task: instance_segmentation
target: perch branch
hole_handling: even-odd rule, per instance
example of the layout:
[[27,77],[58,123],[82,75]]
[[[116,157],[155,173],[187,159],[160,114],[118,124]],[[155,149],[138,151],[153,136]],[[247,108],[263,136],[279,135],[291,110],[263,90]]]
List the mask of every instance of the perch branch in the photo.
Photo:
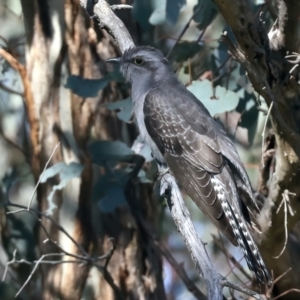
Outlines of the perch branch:
[[208,299],[220,300],[223,299],[222,286],[219,275],[214,268],[207,254],[204,243],[200,239],[191,220],[189,212],[182,198],[181,193],[174,177],[169,173],[165,173],[160,180],[160,194],[166,196],[168,205],[173,219],[179,232],[180,232],[195,264],[198,271],[205,282],[207,290]]
[[216,300],[225,298],[222,293],[222,290],[224,286],[231,288],[251,296],[256,299],[262,300],[266,299],[264,295],[262,295],[243,286],[239,286],[232,283],[217,273],[212,264],[205,249],[205,245],[201,240],[197,234],[194,226],[191,220],[189,212],[182,198],[181,193],[174,177],[169,173],[160,174],[160,193],[165,196],[173,219],[178,230],[181,234],[195,264],[197,270],[205,282],[207,290],[208,299]]

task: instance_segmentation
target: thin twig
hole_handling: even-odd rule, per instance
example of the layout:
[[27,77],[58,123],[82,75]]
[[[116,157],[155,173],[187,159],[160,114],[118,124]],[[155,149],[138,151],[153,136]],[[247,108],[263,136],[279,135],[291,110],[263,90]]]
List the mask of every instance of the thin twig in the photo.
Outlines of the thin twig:
[[230,282],[225,278],[223,278],[222,282],[223,286],[225,286],[229,288],[233,288],[233,289],[241,292],[248,295],[253,297],[254,298],[258,300],[266,300],[266,297],[263,295],[251,290],[246,287],[237,285]]
[[18,296],[30,280],[35,272],[40,263],[44,258],[45,256],[46,258],[47,254],[43,255],[42,255],[35,265],[33,269],[28,277],[22,286],[16,294],[15,297],[19,297]]
[[27,210],[30,210],[31,204],[34,196],[40,183],[45,172],[49,164],[55,153],[57,149],[60,145],[61,142],[58,142],[54,148],[49,158],[46,163],[44,168],[37,182],[33,191],[29,202],[27,208]]
[[[41,216],[49,220],[62,232],[78,247],[83,254],[87,256],[88,254],[84,248],[63,228],[57,221],[50,216],[44,213],[32,208],[30,208],[29,212],[31,212],[35,214],[37,216]],[[9,202],[5,205],[13,207],[22,208],[19,210],[9,212],[11,213],[18,213],[22,211],[28,211],[27,207],[22,205],[10,202]]]
[[289,268],[289,269],[279,276],[273,281],[273,284],[277,283],[279,280],[283,278],[286,274],[292,270],[292,268]]
[[152,226],[140,215],[136,214],[140,227],[144,230],[148,237],[148,240],[152,242],[153,247],[162,255],[163,255],[176,272],[186,286],[189,291],[193,294],[196,299],[201,300],[208,299],[201,291],[197,286],[194,281],[189,278],[187,274],[183,265],[178,263],[172,254],[164,244],[157,239],[157,234]]
[[12,88],[6,85],[2,82],[0,80],[0,88],[9,93],[15,94],[20,96],[23,97],[24,97],[24,93],[23,93],[19,91],[15,90]]
[[179,264],[175,259],[170,251],[161,243],[155,240],[155,244],[161,253],[166,259],[176,272],[179,276],[189,291],[194,295],[196,299],[201,300],[207,299],[207,297],[199,290],[194,282],[188,276],[182,263]]
[[[224,245],[222,240],[221,239],[221,235],[219,240],[213,233],[212,235],[214,243],[220,248],[220,249],[224,254],[228,262],[228,258],[233,264],[235,268],[236,267],[247,279],[251,281],[252,280],[251,276],[247,273],[240,263],[240,261],[237,261],[234,256],[231,255],[227,250]],[[234,273],[235,276],[244,284],[238,276]],[[230,273],[229,273],[224,277],[226,278]],[[231,267],[229,261],[228,264]],[[231,270],[232,272],[233,268],[231,268]],[[219,242],[222,241],[222,244]]]
[[282,249],[278,256],[273,257],[273,258],[278,259],[283,253],[285,251],[288,240],[288,233],[287,224],[288,226],[287,218],[288,210],[291,216],[295,216],[290,203],[289,196],[290,195],[297,196],[295,195],[297,194],[289,192],[288,190],[284,190],[284,193],[282,193],[282,200],[276,211],[276,214],[278,214],[280,209],[283,204],[284,206],[284,219],[285,237],[285,241]]
[[179,35],[175,42],[171,47],[168,52],[166,56],[166,58],[169,58],[172,52],[177,45],[180,41],[182,37],[185,33],[189,27],[191,22],[196,14],[199,12],[202,7],[197,8],[196,10],[190,18]]
[[[268,111],[264,125],[262,133],[262,154],[263,152],[264,143],[265,137],[265,133],[268,120],[273,106],[273,102],[271,102],[270,106],[268,110]],[[264,160],[262,161],[263,167],[264,169],[265,165]]]
[[300,290],[295,288],[291,288],[293,289],[290,289],[277,296],[274,298],[272,298],[272,300],[276,300],[280,298],[289,293],[294,292],[300,293]]

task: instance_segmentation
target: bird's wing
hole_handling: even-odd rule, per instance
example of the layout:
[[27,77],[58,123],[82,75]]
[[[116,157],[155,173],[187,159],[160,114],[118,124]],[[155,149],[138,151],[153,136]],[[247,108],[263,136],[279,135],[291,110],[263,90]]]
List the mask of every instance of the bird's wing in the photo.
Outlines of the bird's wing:
[[218,201],[216,192],[211,179],[213,175],[221,173],[225,163],[218,140],[218,136],[213,123],[207,122],[207,114],[196,111],[193,104],[186,108],[191,116],[195,112],[198,116],[197,126],[196,128],[189,123],[188,115],[182,114],[182,108],[178,110],[179,99],[173,99],[170,101],[161,97],[166,97],[161,91],[153,89],[147,95],[144,102],[145,125],[149,134],[165,158],[167,163],[174,175],[181,185],[196,204],[226,236],[230,239],[233,244],[237,245],[236,238],[222,208],[222,204]]
[[[221,125],[212,119],[209,113],[202,103],[191,93],[185,89],[182,89],[180,93],[185,95],[184,99],[188,99],[188,101],[183,101],[183,99],[175,96],[176,100],[175,102],[176,108],[180,113],[181,115],[195,131],[202,135],[206,135],[203,141],[205,143],[213,149],[220,152],[227,160],[238,188],[241,193],[247,196],[242,198],[248,208],[258,211],[258,208],[256,200],[253,195],[251,185],[247,174],[231,139],[230,139]],[[215,105],[218,105],[217,100]]]
[[242,181],[242,183],[252,195],[251,188],[248,178],[237,153],[232,143],[219,124],[214,121],[201,103],[191,94],[183,88],[181,90],[167,91],[160,89],[152,89],[147,95],[144,102],[144,120],[147,131],[158,147],[175,177],[200,209],[205,213],[221,232],[225,234],[234,245],[239,245],[243,251],[249,267],[260,281],[271,284],[272,280],[248,229],[247,225],[244,219],[244,213],[237,190],[237,179]]

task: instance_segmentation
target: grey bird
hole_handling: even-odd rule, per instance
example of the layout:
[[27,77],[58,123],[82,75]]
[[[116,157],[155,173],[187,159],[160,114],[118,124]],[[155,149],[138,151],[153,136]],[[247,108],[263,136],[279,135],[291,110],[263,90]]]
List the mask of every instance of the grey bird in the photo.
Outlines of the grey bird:
[[204,106],[177,78],[167,60],[159,50],[146,46],[129,48],[121,58],[113,58],[108,60],[109,63],[120,63],[123,76],[132,84],[132,98],[135,116],[141,136],[151,149],[160,169],[168,168],[181,186],[201,210],[226,237],[235,245],[241,247],[250,270],[252,270],[259,282],[271,285],[272,279],[263,261],[251,234],[252,229],[248,208],[249,204],[258,209],[247,174],[232,142],[220,124],[215,121]]

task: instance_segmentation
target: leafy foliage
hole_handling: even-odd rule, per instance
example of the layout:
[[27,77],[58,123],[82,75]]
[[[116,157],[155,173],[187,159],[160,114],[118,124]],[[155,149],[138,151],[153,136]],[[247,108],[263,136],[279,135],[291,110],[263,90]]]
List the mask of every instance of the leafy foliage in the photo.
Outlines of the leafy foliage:
[[48,179],[53,177],[59,174],[60,182],[58,185],[53,185],[52,190],[48,196],[47,198],[49,207],[48,208],[46,212],[46,214],[51,215],[53,214],[53,210],[57,207],[55,203],[53,201],[53,197],[56,191],[58,190],[62,190],[68,183],[68,182],[74,178],[80,177],[81,174],[83,170],[83,166],[81,164],[74,162],[67,164],[63,162],[61,162],[54,165],[49,168],[41,175],[40,180],[41,183],[45,183]]
[[79,76],[74,75],[70,75],[67,80],[65,87],[70,89],[76,94],[82,97],[95,97],[97,96],[99,91],[106,87],[109,82],[110,82],[110,78],[109,77],[105,77],[102,79],[86,79]]
[[161,25],[167,23],[171,25],[175,24],[178,18],[179,12],[185,3],[186,5],[186,0],[135,0],[133,7],[133,15],[135,19],[146,31],[149,27],[149,23],[154,26]]
[[217,7],[212,0],[198,0],[198,4],[194,7],[194,14],[195,12],[194,18],[193,16],[194,21],[198,23],[197,27],[201,30],[202,30],[211,24],[216,16],[218,12],[218,8]]
[[117,208],[126,205],[126,199],[124,190],[131,179],[137,176],[141,182],[147,182],[147,178],[145,173],[143,173],[141,169],[145,160],[142,156],[138,155],[124,143],[120,141],[99,141],[90,145],[89,149],[93,162],[103,167],[105,171],[100,177],[95,186],[93,193],[93,198],[97,203],[99,207],[103,212],[108,213],[113,211]]
[[231,91],[225,89],[224,87],[218,86],[214,90],[211,82],[207,80],[203,81],[196,81],[192,83],[193,84],[187,88],[204,104],[204,105],[208,110],[212,116],[214,116],[222,113],[228,111],[235,109],[239,102],[239,98],[237,94]]
[[112,110],[117,111],[117,115],[119,119],[127,123],[132,119],[132,102],[131,98],[129,98],[122,100],[107,104],[106,107],[110,110]]

